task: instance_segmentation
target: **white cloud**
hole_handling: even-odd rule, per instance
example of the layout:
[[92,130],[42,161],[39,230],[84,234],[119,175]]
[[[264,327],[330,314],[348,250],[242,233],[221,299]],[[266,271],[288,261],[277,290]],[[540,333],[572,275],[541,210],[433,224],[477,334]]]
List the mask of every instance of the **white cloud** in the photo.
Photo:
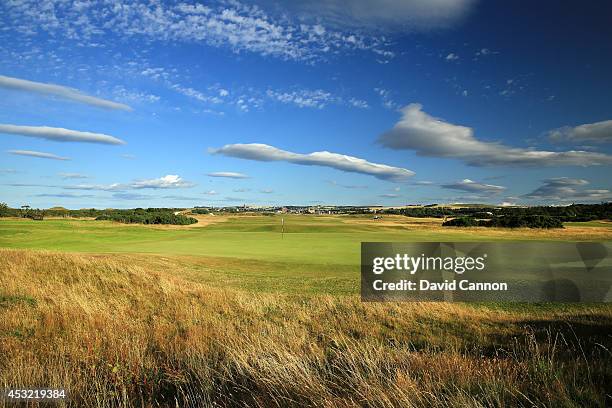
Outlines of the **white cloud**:
[[192,5],[187,4],[183,3],[181,3],[177,5],[177,10],[178,10],[185,13],[198,14],[202,14],[207,15],[211,13],[211,9],[210,8],[200,4]]
[[44,126],[24,126],[5,124],[0,124],[0,133],[11,134],[63,142],[79,142],[120,145],[127,143],[122,140],[106,134],[78,131],[63,128],[59,128]]
[[453,124],[431,116],[424,112],[420,104],[411,104],[401,109],[402,117],[393,128],[380,136],[378,142],[387,148],[412,150],[416,151],[417,155],[424,156],[459,159],[470,165],[479,166],[581,166],[604,165],[612,164],[612,156],[606,154],[581,151],[571,151],[557,152],[511,147],[498,142],[485,142],[475,138],[473,128]]
[[532,199],[570,201],[578,200],[589,201],[610,200],[612,197],[612,192],[607,189],[584,189],[584,187],[590,183],[586,180],[563,177],[544,180],[542,185],[532,192],[523,196],[525,198]]
[[385,108],[392,110],[396,110],[399,106],[393,100],[391,96],[391,91],[388,90],[383,88],[374,88],[374,91],[380,96],[382,104]]
[[350,98],[348,101],[349,104],[354,107],[362,109],[366,109],[370,107],[366,101],[354,98]]
[[386,198],[397,198],[402,197],[398,194],[389,193],[387,194],[383,194],[379,195],[379,197]]
[[132,189],[165,189],[188,188],[195,186],[195,184],[186,181],[177,175],[167,175],[162,177],[154,179],[136,180],[130,183],[95,184],[85,184],[62,186],[63,189],[72,190],[88,190],[111,191],[120,191]]
[[66,161],[71,159],[70,158],[62,157],[58,156],[54,154],[42,152],[26,150],[8,150],[7,152],[11,154],[39,158],[58,160]]
[[266,92],[266,96],[274,101],[286,104],[291,104],[301,108],[309,108],[322,109],[331,104],[350,106],[361,109],[366,109],[370,107],[367,102],[353,97],[346,99],[340,96],[337,96],[327,91],[320,89],[313,90],[303,89],[288,91],[283,91],[268,89]]
[[455,61],[459,59],[459,56],[454,53],[449,53],[451,54],[446,55],[445,60],[450,61]]
[[221,98],[217,96],[213,96],[207,95],[199,91],[189,87],[185,87],[177,84],[172,84],[170,87],[174,90],[184,95],[202,102],[206,103],[219,104],[223,102]]
[[206,174],[211,177],[226,178],[241,179],[250,178],[248,175],[236,172],[214,172]]
[[481,183],[468,179],[464,179],[455,183],[443,184],[440,186],[443,188],[457,190],[475,193],[480,193],[485,195],[496,194],[504,191],[506,187],[495,185]]
[[272,146],[264,144],[252,143],[254,144],[234,144],[226,145],[218,149],[210,149],[211,154],[221,154],[227,156],[259,161],[284,161],[296,164],[305,165],[313,165],[333,168],[342,171],[365,174],[373,176],[383,180],[396,181],[404,181],[415,174],[413,172],[404,168],[394,167],[382,164],[372,163],[360,158],[325,151],[303,154],[282,150]]
[[78,90],[63,86],[37,82],[0,75],[0,87],[39,93],[42,94],[51,95],[97,107],[109,109],[132,111],[131,107],[127,105],[87,95],[80,92]]
[[557,142],[590,143],[612,143],[612,120],[598,122],[589,124],[585,124],[574,127],[567,126],[547,132],[550,140]]
[[486,56],[491,54],[493,52],[487,48],[483,48],[481,49],[474,54],[477,56]]
[[180,3],[149,2],[144,0],[122,3],[100,0],[93,0],[87,3],[79,2],[58,2],[52,3],[31,1],[21,2],[10,2],[5,5],[7,28],[23,33],[25,27],[35,27],[36,31],[28,30],[31,36],[43,31],[55,37],[61,36],[76,42],[97,43],[103,35],[113,35],[129,41],[130,37],[138,41],[147,40],[205,44],[209,46],[227,48],[237,53],[248,52],[290,60],[310,61],[343,52],[359,50],[374,51],[385,51],[386,39],[382,36],[371,34],[363,34],[364,30],[330,29],[317,24],[307,24],[299,18],[291,18],[291,13],[268,14],[259,6],[235,1],[212,1],[205,6]]
[[207,191],[202,194],[209,195],[217,195],[218,193],[214,190],[209,190],[211,191]]
[[508,78],[503,85],[503,89],[498,93],[501,96],[508,98],[517,94],[525,91],[525,86],[522,80],[518,78]]
[[113,93],[117,99],[124,101],[128,101],[138,103],[154,103],[159,101],[160,97],[156,95],[145,92],[133,90],[129,90],[122,86],[114,86]]
[[241,112],[248,112],[254,109],[260,109],[268,102],[285,104],[303,108],[323,109],[330,104],[365,109],[369,108],[368,102],[351,96],[341,95],[335,95],[331,92],[321,89],[303,89],[295,87],[288,89],[274,89],[270,88],[262,90],[255,87],[239,87],[229,90],[217,83],[196,89],[192,87],[180,84],[184,79],[178,77],[167,68],[149,68],[142,70],[135,70],[140,74],[161,82],[170,89],[185,96],[209,106],[201,112],[223,116],[224,112],[219,111],[220,107],[232,106]]
[[141,75],[157,80],[161,79],[165,79],[167,80],[169,76],[169,74],[164,68],[160,67],[148,67],[139,72]]
[[272,90],[268,90],[266,93],[267,96],[282,103],[289,104],[293,104],[301,108],[307,107],[321,109],[323,108],[332,101],[332,95],[328,92],[321,90],[310,91],[306,90],[287,92],[280,92]]
[[195,184],[183,180],[180,176],[176,175],[167,175],[160,178],[155,179],[151,179],[136,181],[130,184],[130,187],[136,189],[163,189],[186,188],[193,187]]

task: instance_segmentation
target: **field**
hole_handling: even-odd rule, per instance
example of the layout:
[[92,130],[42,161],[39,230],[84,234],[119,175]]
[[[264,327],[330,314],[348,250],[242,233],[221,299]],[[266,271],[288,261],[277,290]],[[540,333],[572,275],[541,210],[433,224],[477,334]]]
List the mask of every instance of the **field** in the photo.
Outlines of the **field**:
[[285,216],[285,234],[281,234],[281,216],[248,216],[197,216],[199,223],[189,226],[149,226],[120,224],[105,221],[60,219],[38,221],[19,219],[5,219],[0,221],[0,247],[38,249],[71,252],[149,254],[133,262],[144,262],[161,256],[172,260],[189,270],[189,276],[199,281],[222,286],[231,286],[275,292],[357,294],[359,281],[360,242],[373,241],[414,242],[425,241],[570,240],[612,240],[612,223],[596,222],[572,225],[562,230],[508,230],[485,228],[455,229],[441,226],[441,220],[429,218],[419,219],[391,215],[375,221],[371,216]]
[[280,216],[198,216],[200,223],[183,227],[138,226],[91,220],[53,219],[42,221],[1,219],[0,227],[0,387],[64,387],[69,389],[71,406],[273,406],[382,407],[403,406],[604,406],[612,404],[612,305],[535,304],[361,303],[358,296],[360,241],[612,240],[612,224],[602,222],[576,223],[555,231],[441,228],[441,220],[387,216],[377,221],[365,216],[285,216],[285,233],[281,235]]

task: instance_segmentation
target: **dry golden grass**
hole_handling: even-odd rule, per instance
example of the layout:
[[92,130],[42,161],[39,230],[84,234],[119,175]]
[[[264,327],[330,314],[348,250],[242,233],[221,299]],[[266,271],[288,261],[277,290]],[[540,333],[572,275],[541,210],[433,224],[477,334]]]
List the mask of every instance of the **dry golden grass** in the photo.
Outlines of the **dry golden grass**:
[[291,296],[252,293],[211,287],[185,280],[166,258],[143,258],[140,263],[135,256],[81,255],[22,250],[0,250],[0,387],[64,387],[70,391],[70,405],[87,407],[214,406],[286,407],[291,406],[332,407],[525,406],[604,406],[609,403],[612,378],[612,310],[609,306],[505,308],[443,303],[363,304],[357,297]]
[[441,227],[442,221],[441,219],[433,218],[426,218],[408,217],[400,215],[385,215],[381,217],[383,218],[375,219],[373,217],[366,217],[352,218],[339,216],[337,219],[342,222],[349,224],[381,226],[390,226],[392,227],[401,226],[409,228],[434,228]]

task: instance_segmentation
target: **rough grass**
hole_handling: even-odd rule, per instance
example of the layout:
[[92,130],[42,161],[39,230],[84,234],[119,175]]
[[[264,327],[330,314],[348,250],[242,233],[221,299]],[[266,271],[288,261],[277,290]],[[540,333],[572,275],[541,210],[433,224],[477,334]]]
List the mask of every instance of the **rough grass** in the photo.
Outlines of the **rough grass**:
[[0,387],[65,387],[70,393],[70,405],[83,407],[130,406],[350,407],[509,406],[605,406],[611,404],[612,364],[612,307],[604,305],[510,308],[442,303],[362,304],[356,296],[268,294],[216,287],[182,276],[183,267],[170,268],[171,260],[138,262],[136,258],[2,249],[0,259]]

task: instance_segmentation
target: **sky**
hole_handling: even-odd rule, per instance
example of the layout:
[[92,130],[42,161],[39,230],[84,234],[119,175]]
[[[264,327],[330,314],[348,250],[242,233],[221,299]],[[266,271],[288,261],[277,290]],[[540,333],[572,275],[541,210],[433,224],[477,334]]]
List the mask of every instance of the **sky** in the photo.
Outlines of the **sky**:
[[486,203],[498,205],[566,204],[609,201],[612,197],[612,77],[612,3],[604,2],[433,0],[333,0],[184,2],[95,0],[88,1],[6,0],[0,2],[0,200],[14,207],[118,208],[253,205],[399,205],[439,203]]

